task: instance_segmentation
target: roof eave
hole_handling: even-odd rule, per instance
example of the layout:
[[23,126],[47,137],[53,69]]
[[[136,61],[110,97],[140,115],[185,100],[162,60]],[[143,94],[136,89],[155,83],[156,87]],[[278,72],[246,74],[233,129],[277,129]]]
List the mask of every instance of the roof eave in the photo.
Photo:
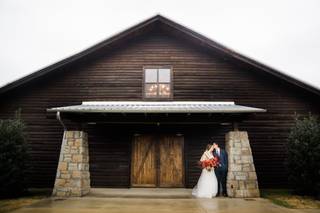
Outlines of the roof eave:
[[[84,102],[80,105],[67,106],[57,107],[47,109],[47,112],[77,113],[130,113],[134,114],[141,113],[189,113],[197,114],[202,113],[210,113],[215,114],[219,113],[232,114],[237,113],[241,114],[246,113],[255,113],[266,112],[266,109],[264,109],[240,105],[237,105],[233,102],[211,102],[179,101],[167,102],[129,101],[99,101],[97,102]],[[208,107],[213,107],[209,110]]]
[[199,114],[207,113],[218,114],[236,114],[255,113],[259,113],[266,112],[266,110],[249,110],[235,111],[237,110],[231,111],[233,110],[225,111],[221,110],[211,111],[160,111],[135,111],[125,110],[121,111],[121,110],[116,111],[116,110],[111,111],[101,110],[65,110],[51,109],[47,109],[47,112],[52,112],[71,113],[118,113],[138,114],[144,113],[147,114],[164,114],[168,113],[171,114],[175,113],[180,114],[186,113]]

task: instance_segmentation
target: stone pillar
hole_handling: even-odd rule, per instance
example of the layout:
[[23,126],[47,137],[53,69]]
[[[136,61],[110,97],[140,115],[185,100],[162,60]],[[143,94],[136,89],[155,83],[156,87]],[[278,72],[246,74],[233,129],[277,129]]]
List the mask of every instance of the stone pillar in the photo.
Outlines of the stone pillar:
[[245,131],[231,131],[226,134],[226,150],[228,154],[228,162],[227,189],[227,193],[229,197],[236,197],[240,198],[253,197],[258,197],[260,196],[257,178],[250,145],[247,132]]
[[76,197],[85,195],[89,193],[90,187],[89,159],[87,133],[80,131],[65,131],[63,137],[59,160],[53,192],[53,196],[64,197],[69,197],[74,196]]

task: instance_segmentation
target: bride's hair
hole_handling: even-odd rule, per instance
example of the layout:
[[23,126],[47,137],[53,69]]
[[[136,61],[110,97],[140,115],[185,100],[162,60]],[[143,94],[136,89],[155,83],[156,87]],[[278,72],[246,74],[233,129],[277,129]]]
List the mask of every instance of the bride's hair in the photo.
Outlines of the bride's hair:
[[207,150],[209,150],[211,148],[212,144],[207,144],[206,149]]

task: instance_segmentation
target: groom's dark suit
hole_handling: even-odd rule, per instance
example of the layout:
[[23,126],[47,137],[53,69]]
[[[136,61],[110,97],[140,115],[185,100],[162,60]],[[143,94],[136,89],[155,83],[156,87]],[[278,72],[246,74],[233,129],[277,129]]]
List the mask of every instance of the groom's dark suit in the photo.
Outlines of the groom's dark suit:
[[[213,151],[213,155],[218,157],[219,161],[219,166],[215,169],[215,173],[218,181],[218,196],[221,192],[225,195],[227,195],[226,185],[226,181],[228,168],[228,156],[226,151],[220,148],[220,149],[219,153],[216,149]],[[221,188],[220,184],[222,185],[222,190]]]

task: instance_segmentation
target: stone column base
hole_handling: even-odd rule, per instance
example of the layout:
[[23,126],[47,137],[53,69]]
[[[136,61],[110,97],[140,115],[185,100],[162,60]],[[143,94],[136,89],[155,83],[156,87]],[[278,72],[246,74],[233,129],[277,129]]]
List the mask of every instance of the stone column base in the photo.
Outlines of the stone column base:
[[232,131],[226,134],[226,150],[228,154],[228,163],[227,188],[227,193],[229,197],[236,197],[240,198],[253,197],[259,197],[260,195],[257,178],[250,145],[247,132],[245,131]]
[[65,131],[64,134],[62,143],[57,171],[53,192],[53,196],[64,197],[69,197],[73,196],[77,197],[85,195],[89,193],[90,189],[89,157],[88,148],[87,133],[80,131]]

